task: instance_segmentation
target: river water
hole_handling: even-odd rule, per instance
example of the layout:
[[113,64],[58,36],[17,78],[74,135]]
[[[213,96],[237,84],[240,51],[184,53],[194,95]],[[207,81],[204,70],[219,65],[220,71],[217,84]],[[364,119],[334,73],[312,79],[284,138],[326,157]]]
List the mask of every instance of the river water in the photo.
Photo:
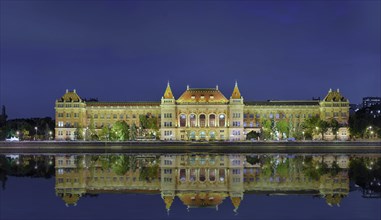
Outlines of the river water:
[[0,154],[0,219],[157,219],[381,219],[381,154],[290,154],[268,153],[264,154],[206,153],[195,153],[165,154],[45,154]]

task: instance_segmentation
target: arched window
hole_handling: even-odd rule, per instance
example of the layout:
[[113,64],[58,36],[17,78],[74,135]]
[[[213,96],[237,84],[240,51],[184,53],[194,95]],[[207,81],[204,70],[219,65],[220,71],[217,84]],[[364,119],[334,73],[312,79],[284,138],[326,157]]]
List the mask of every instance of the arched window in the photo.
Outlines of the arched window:
[[219,169],[219,178],[220,182],[224,182],[225,180],[225,170],[223,169]]
[[215,124],[216,116],[213,114],[212,113],[209,117],[209,127],[215,127],[216,123]]
[[210,136],[210,140],[215,140],[216,139],[215,132],[213,131],[211,131],[209,135]]
[[185,127],[186,125],[186,115],[185,114],[181,114],[180,117],[180,127]]
[[193,131],[190,132],[190,138],[189,136],[190,140],[195,140],[196,136],[195,138],[195,132]]
[[202,169],[201,167],[199,175],[199,180],[202,182],[206,180],[206,171],[203,167]]
[[181,182],[185,182],[186,180],[186,170],[184,169],[180,169],[180,180]]
[[210,169],[209,172],[209,180],[211,181],[215,181],[216,178],[216,174],[215,169]]
[[200,127],[205,127],[206,123],[206,116],[203,114],[202,113],[199,117],[200,123]]
[[193,114],[191,114],[190,117],[190,127],[195,127],[196,125],[196,116]]
[[219,116],[219,127],[224,127],[225,125],[225,115],[221,114]]
[[206,139],[206,135],[205,131],[201,131],[200,134],[200,138],[201,140],[205,140]]

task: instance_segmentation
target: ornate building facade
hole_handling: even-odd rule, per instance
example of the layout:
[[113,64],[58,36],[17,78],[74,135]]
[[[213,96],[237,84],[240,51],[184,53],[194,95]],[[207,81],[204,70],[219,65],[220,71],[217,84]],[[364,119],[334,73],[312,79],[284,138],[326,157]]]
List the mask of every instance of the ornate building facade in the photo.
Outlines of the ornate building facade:
[[139,129],[140,125],[139,116],[144,116],[152,118],[156,118],[161,140],[223,140],[238,141],[246,139],[246,134],[251,131],[260,132],[266,119],[274,122],[285,120],[294,127],[299,126],[305,119],[317,116],[326,121],[336,119],[342,127],[336,136],[340,139],[347,139],[348,133],[346,128],[349,117],[349,101],[341,95],[339,90],[330,90],[324,99],[320,100],[264,101],[245,101],[236,83],[229,99],[225,97],[218,87],[212,88],[187,88],[179,98],[175,99],[169,83],[160,102],[109,102],[87,101],[83,99],[77,94],[76,90],[68,91],[55,103],[56,118],[55,139],[60,140],[75,139],[75,133],[78,127],[86,128],[93,127],[98,131],[105,126],[111,126],[116,122],[122,120],[130,125],[135,124]]

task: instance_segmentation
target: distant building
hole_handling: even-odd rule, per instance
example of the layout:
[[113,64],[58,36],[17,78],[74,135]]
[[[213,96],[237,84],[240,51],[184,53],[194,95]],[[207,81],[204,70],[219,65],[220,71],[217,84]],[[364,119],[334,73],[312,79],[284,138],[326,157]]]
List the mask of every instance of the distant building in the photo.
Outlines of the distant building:
[[368,108],[376,105],[381,105],[381,97],[364,97],[363,100],[362,106],[363,108],[367,108],[368,106]]
[[363,104],[362,102],[363,110],[364,108],[366,114],[370,115],[371,117],[376,118],[381,116],[381,97],[364,97],[363,100]]
[[[138,128],[141,127],[139,117],[156,118],[159,129],[160,139],[165,140],[223,140],[238,141],[246,139],[246,134],[252,131],[259,133],[262,129],[264,120],[269,120],[275,123],[284,119],[294,129],[300,126],[303,121],[314,116],[318,116],[322,119],[328,121],[334,119],[343,127],[347,127],[349,116],[349,101],[337,90],[330,89],[325,99],[277,101],[244,101],[236,82],[229,100],[227,99],[217,86],[213,88],[192,88],[188,86],[181,96],[177,99],[173,96],[169,82],[161,101],[151,102],[114,102],[84,101],[75,91],[67,91],[55,104],[56,118],[55,139],[74,139],[77,128],[95,127],[96,131],[100,131],[105,126],[111,127],[116,121],[123,120],[130,125],[135,124]],[[346,139],[348,135],[345,129],[340,129],[338,139]],[[328,137],[334,138],[334,134]]]

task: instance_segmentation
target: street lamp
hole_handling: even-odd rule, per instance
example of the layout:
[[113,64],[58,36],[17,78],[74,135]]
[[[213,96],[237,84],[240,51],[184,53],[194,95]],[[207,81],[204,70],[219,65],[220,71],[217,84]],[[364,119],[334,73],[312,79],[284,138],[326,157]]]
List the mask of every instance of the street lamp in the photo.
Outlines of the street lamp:
[[52,131],[49,131],[49,140],[53,139],[52,138]]
[[37,133],[38,129],[39,128],[35,127],[35,132],[36,130],[35,137],[35,141],[37,138]]
[[304,131],[302,132],[303,136],[303,140],[305,141],[305,132]]

